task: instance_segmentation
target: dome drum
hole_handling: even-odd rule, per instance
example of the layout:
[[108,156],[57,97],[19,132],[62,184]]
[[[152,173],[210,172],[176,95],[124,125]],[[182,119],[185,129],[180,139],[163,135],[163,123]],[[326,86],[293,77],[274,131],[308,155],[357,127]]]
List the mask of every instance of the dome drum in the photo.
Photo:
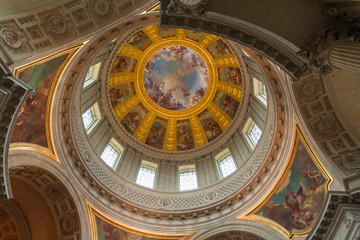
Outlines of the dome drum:
[[[227,68],[235,68],[233,59],[240,63],[240,71],[242,84],[237,113],[230,117],[231,122],[217,138],[204,146],[194,145],[194,149],[176,151],[175,148],[164,150],[163,144],[160,150],[145,143],[148,138],[139,138],[141,131],[136,129],[133,133],[129,132],[120,120],[127,115],[121,110],[123,115],[120,119],[116,111],[122,105],[122,101],[112,104],[111,89],[115,88],[120,84],[115,84],[115,76],[121,75],[119,82],[123,81],[121,85],[137,81],[131,72],[112,73],[114,59],[125,52],[122,46],[127,46],[132,44],[126,44],[132,36],[124,35],[115,42],[110,41],[114,36],[110,34],[104,35],[106,42],[91,41],[78,55],[77,60],[85,57],[95,59],[90,66],[102,61],[98,79],[108,78],[108,81],[98,81],[84,88],[80,83],[74,88],[69,88],[77,78],[83,78],[89,67],[76,65],[68,72],[83,72],[75,77],[70,77],[66,83],[62,83],[67,90],[57,97],[72,99],[71,105],[63,105],[64,111],[71,111],[72,118],[56,124],[72,126],[70,132],[63,132],[75,141],[68,143],[70,161],[65,164],[71,168],[75,162],[76,168],[70,171],[81,178],[84,186],[91,186],[91,195],[97,192],[111,203],[110,208],[119,207],[128,216],[127,211],[136,208],[138,213],[150,212],[149,225],[156,222],[156,212],[165,218],[169,214],[173,214],[173,223],[180,224],[182,214],[187,219],[196,211],[199,223],[205,221],[207,212],[211,215],[220,209],[224,214],[221,218],[235,214],[229,206],[242,206],[239,211],[248,208],[250,199],[248,193],[259,194],[258,179],[265,182],[269,177],[267,170],[281,167],[273,161],[278,149],[268,148],[275,142],[284,141],[273,134],[273,127],[279,127],[271,120],[283,114],[278,111],[269,111],[273,106],[273,97],[270,89],[268,97],[268,106],[262,110],[265,114],[261,120],[256,119],[256,105],[252,106],[252,102],[259,104],[252,94],[253,83],[250,79],[244,63],[243,53],[237,47],[224,39],[224,42],[233,53],[231,58],[218,57],[212,63],[216,77],[223,73],[218,70],[227,64]],[[199,188],[195,190],[180,192],[177,177],[180,165],[194,164],[198,172]],[[228,178],[222,179],[213,163],[215,155],[228,147],[239,169]],[[144,160],[148,161],[156,165],[158,170],[154,189],[148,189],[135,184],[138,168]],[[85,101],[88,106],[97,101],[99,106],[101,118],[93,131],[89,134],[85,131],[80,116],[86,109],[78,107],[84,105]],[[258,122],[263,131],[263,136],[260,140],[259,145],[252,150],[243,133],[246,119],[251,116]],[[100,158],[106,144],[114,140],[122,146],[121,157],[114,169],[109,168]],[[124,100],[130,111],[145,99],[148,103],[155,103],[144,91],[144,96],[134,100],[134,95]],[[102,60],[96,56],[96,51],[90,54],[87,49],[99,49],[107,44],[115,46],[109,56],[103,55]],[[232,89],[228,87],[230,83],[215,78],[219,83],[214,84],[214,89],[221,90],[236,97]],[[148,132],[157,120],[158,116],[146,113],[138,126],[145,125],[148,121]],[[170,110],[157,105],[162,112],[170,111],[179,112],[198,108],[209,90],[209,85],[201,101],[186,109],[176,110]],[[138,82],[143,84],[143,70],[138,70],[138,65],[128,61],[135,74],[139,73],[140,78]],[[195,31],[188,39],[197,39],[198,45],[204,38],[211,37],[207,35],[203,37]],[[168,119],[166,124],[176,129],[181,119],[174,121]],[[212,115],[211,105],[217,105],[210,96],[206,110]],[[161,48],[159,47],[143,59],[146,64],[153,54]],[[70,97],[75,92],[83,92],[80,99]],[[96,96],[100,85],[100,101]],[[135,62],[142,62],[139,54]],[[280,85],[272,85],[269,89],[280,87]],[[137,93],[135,89],[129,88],[129,92]],[[231,82],[232,73],[227,72]],[[271,185],[272,181],[268,181],[265,186]],[[154,109],[144,107],[149,112]],[[83,142],[84,138],[88,138],[89,142]],[[135,54],[135,50],[127,55]],[[82,96],[90,96],[84,100]],[[194,129],[190,122],[190,130]],[[260,159],[267,159],[263,163]],[[191,206],[185,202],[192,202]],[[233,203],[228,206],[227,202]]]

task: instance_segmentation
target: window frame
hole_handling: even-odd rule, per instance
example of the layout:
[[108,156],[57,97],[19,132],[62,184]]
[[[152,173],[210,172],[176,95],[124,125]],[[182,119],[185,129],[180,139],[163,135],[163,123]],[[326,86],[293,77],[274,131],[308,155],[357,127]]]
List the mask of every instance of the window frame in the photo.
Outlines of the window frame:
[[85,79],[84,81],[83,88],[85,88],[89,86],[96,81],[97,81],[99,74],[102,62],[98,62],[98,63],[93,64],[89,67],[87,72],[86,73]]
[[[105,146],[100,155],[101,160],[109,167],[113,169],[113,171],[116,167],[118,163],[120,158],[121,158],[123,151],[124,153],[124,148],[122,147],[120,143],[119,143],[113,138],[111,138],[111,140]],[[115,160],[114,161],[113,166],[111,166],[104,160],[103,155],[108,146],[109,147],[113,149],[117,154],[117,156]]]
[[[149,188],[154,189],[156,182],[157,175],[157,171],[158,165],[154,163],[144,160],[143,159],[139,168],[136,180],[136,184],[140,185],[140,186]],[[150,186],[146,186],[142,184],[139,176],[140,176],[141,169],[143,169],[154,172],[154,175],[152,184],[151,188]]]
[[[222,179],[226,178],[233,174],[238,168],[231,153],[229,148],[227,148],[223,150],[215,156],[215,160],[217,164],[219,173],[219,175],[221,178]],[[224,175],[224,174],[221,163],[228,160],[227,159],[230,157],[231,157],[231,161],[234,167],[235,167],[233,171],[225,176]]]
[[[256,147],[260,140],[262,135],[263,131],[255,122],[250,116],[246,123],[243,129],[243,133],[245,136],[247,140],[247,141],[253,150]],[[255,126],[261,131],[259,132],[261,132],[259,137],[256,143],[254,142],[253,141],[250,135],[252,131]]]
[[[185,165],[179,166],[178,171],[179,169],[179,187],[179,191],[189,191],[197,189],[199,187],[198,184],[198,180],[197,175],[196,168],[194,164],[190,164],[192,165]],[[191,184],[192,186],[196,186],[194,188],[190,188],[186,187],[188,185],[185,181],[185,185],[182,184],[182,176],[186,177],[190,175],[183,175],[188,173],[194,173],[191,175],[195,175],[194,180],[195,178],[195,184]],[[185,188],[182,188],[183,185]]]
[[267,105],[267,97],[266,86],[264,82],[260,80],[253,76],[254,94],[266,107]]
[[[99,107],[97,102],[95,102],[92,106],[85,111],[83,112],[82,117],[83,124],[85,129],[88,135],[89,134],[92,132],[92,131],[97,125],[100,121],[101,119],[101,115]],[[86,127],[84,123],[84,115],[89,109],[93,120],[90,124],[90,125]]]

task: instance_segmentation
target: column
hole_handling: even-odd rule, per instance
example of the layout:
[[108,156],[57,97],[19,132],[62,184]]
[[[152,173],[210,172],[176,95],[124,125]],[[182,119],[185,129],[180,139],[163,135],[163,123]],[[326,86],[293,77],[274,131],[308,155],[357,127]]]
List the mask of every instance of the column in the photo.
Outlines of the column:
[[341,40],[334,42],[331,46],[329,50],[328,60],[332,66],[340,69],[349,70],[353,71],[360,72],[360,43],[345,39],[346,40]]

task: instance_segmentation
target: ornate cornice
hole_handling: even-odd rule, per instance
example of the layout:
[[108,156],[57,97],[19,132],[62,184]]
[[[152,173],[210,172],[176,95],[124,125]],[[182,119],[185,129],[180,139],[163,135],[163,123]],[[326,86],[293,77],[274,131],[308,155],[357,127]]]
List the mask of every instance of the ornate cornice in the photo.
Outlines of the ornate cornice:
[[73,44],[73,40],[83,41],[94,35],[98,31],[102,28],[111,26],[114,22],[118,22],[135,12],[140,12],[146,9],[155,3],[155,1],[140,0],[136,1],[128,0],[72,0],[68,1],[58,1],[47,7],[38,9],[24,13],[0,17],[0,53],[5,56],[7,64],[16,63],[25,59],[32,59],[34,55],[45,54],[51,52],[55,49],[61,49]]
[[[308,235],[306,239],[308,240],[312,239],[313,240],[330,239],[330,234],[332,234],[338,230],[338,225],[341,224],[340,220],[344,220],[347,226],[346,231],[340,233],[342,237],[348,236],[351,231],[349,228],[354,220],[354,224],[360,220],[360,190],[358,189],[351,192],[329,191],[326,196],[320,215],[313,229]],[[352,211],[354,215],[354,219],[341,219],[344,211]]]
[[285,53],[285,51],[277,46],[266,41],[265,36],[262,36],[258,33],[251,33],[248,31],[238,23],[230,22],[232,21],[223,22],[224,20],[216,19],[208,14],[208,16],[204,17],[194,16],[185,14],[179,15],[173,14],[172,12],[168,13],[167,8],[173,3],[169,0],[161,0],[160,21],[160,25],[166,27],[182,28],[187,29],[198,30],[224,37],[242,44],[259,52],[266,56],[270,59],[275,62],[296,79],[302,75],[306,70],[307,68],[304,62],[295,61],[296,57],[294,52],[289,51]]

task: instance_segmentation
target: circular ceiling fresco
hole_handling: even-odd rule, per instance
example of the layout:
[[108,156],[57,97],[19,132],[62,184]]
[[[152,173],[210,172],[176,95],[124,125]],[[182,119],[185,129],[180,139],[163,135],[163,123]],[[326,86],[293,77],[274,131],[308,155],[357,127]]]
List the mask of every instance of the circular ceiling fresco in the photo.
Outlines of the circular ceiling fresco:
[[205,63],[199,54],[189,48],[181,46],[168,46],[153,54],[146,65],[144,73],[144,84],[146,91],[151,99],[160,106],[170,110],[179,110],[186,109],[195,105],[204,95],[207,89],[208,83],[208,72]]
[[222,39],[214,35],[193,31],[180,29],[162,28],[155,25],[151,25],[142,29],[130,37],[127,42],[122,45],[116,55],[111,67],[109,77],[109,94],[114,113],[125,130],[138,140],[154,148],[169,151],[182,151],[197,148],[203,146],[219,137],[229,126],[237,113],[240,104],[242,93],[242,78],[238,63],[233,53]]

